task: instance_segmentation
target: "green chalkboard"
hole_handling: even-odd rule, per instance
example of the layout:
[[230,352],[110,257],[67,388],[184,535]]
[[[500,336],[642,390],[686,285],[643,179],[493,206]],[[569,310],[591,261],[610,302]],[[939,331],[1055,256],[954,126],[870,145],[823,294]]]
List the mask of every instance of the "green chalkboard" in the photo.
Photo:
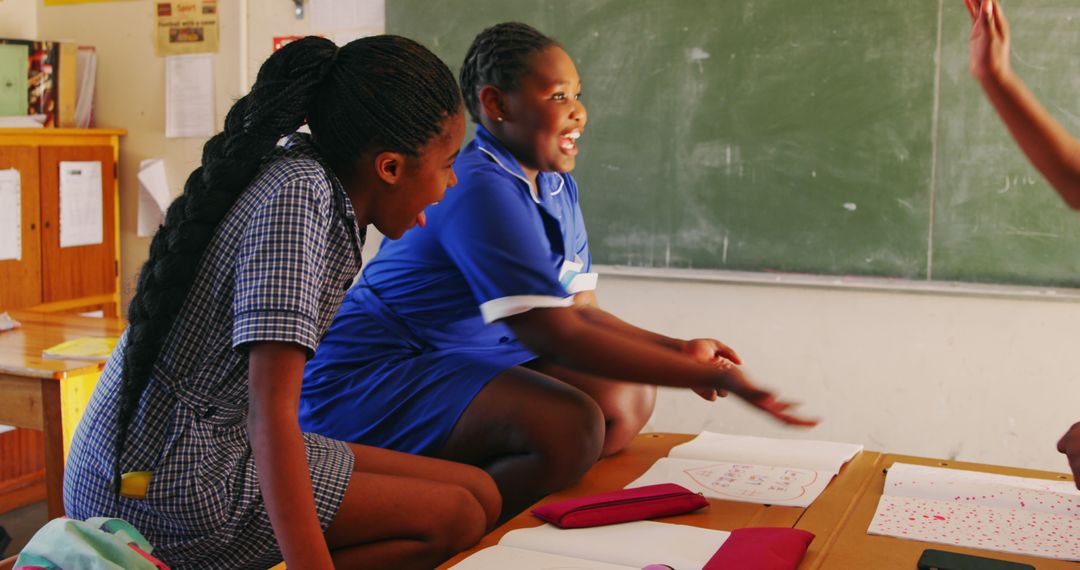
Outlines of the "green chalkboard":
[[[743,270],[1065,285],[1080,284],[1080,219],[1072,217],[1014,147],[967,71],[968,17],[960,0],[544,0],[387,0],[387,31],[421,40],[457,71],[472,37],[487,25],[510,20],[526,21],[559,40],[578,65],[590,118],[574,175],[579,182],[595,262],[628,266]],[[1014,10],[1015,48],[1034,73],[1017,64],[1026,79],[1067,117],[1080,117],[1080,49],[1080,19],[1080,7],[1072,0],[1029,0]]]

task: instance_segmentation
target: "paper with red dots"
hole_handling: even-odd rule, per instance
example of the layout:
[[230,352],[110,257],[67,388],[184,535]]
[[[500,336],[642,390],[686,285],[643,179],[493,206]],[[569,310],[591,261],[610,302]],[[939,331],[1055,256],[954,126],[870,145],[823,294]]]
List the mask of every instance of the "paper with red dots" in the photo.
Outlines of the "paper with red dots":
[[896,463],[889,469],[882,497],[867,533],[966,547],[1068,560],[1080,560],[1080,493],[1072,483]]

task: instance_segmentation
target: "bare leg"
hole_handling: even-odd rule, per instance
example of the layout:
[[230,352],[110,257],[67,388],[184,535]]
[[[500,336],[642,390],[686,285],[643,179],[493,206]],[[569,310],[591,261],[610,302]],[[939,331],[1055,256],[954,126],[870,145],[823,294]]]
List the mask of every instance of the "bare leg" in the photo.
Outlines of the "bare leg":
[[324,534],[337,568],[432,568],[456,553],[472,546],[490,529],[500,509],[500,500],[494,483],[488,475],[475,467],[414,455],[350,444],[356,458],[355,470],[339,511]]
[[586,393],[597,403],[604,415],[606,427],[602,456],[607,457],[624,449],[640,431],[651,416],[655,405],[656,393],[656,386],[620,381],[586,374],[565,368],[545,360],[537,359],[525,365],[530,368],[560,380]]
[[355,472],[339,511],[324,534],[337,568],[373,568],[428,569],[433,568],[454,554],[472,546],[482,538],[486,529],[486,518],[478,500],[467,490],[460,486],[423,479]]
[[484,510],[487,520],[487,530],[493,529],[502,505],[502,500],[495,482],[482,469],[469,465],[363,445],[349,444],[356,458],[356,470],[367,473],[395,475],[454,484],[470,491]]
[[596,403],[583,392],[548,376],[522,367],[515,367],[494,378],[476,397],[465,411],[438,455],[443,458],[481,467],[493,477],[503,497],[503,507],[500,522],[506,521],[543,497],[576,482],[600,457],[604,433],[603,415]]

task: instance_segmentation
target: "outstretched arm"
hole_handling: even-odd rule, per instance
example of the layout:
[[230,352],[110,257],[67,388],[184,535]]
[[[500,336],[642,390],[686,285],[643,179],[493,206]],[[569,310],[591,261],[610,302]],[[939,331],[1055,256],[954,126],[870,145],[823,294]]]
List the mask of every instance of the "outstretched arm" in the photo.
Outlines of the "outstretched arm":
[[633,382],[699,389],[729,391],[761,410],[788,424],[809,426],[817,422],[805,419],[792,413],[793,404],[778,400],[775,394],[757,387],[736,367],[722,368],[699,363],[677,352],[634,335],[620,333],[585,316],[588,307],[575,306],[560,308],[539,308],[506,318],[505,322],[525,346],[542,357],[567,367],[593,375]]
[[[699,363],[725,369],[742,363],[741,359],[732,348],[715,339],[703,338],[688,340],[677,339],[637,327],[599,308],[594,290],[575,294],[574,301],[576,306],[581,308],[581,316],[596,325],[607,328],[616,333],[633,337],[679,353]],[[722,397],[727,395],[726,391],[710,387],[696,387],[692,389],[705,400],[715,401],[718,396]]]
[[973,21],[970,42],[970,65],[972,73],[979,81],[991,102],[1018,144],[1029,159],[1071,208],[1080,210],[1080,143],[1054,119],[1013,71],[1009,59],[1010,34],[1008,21],[996,0],[964,0]]

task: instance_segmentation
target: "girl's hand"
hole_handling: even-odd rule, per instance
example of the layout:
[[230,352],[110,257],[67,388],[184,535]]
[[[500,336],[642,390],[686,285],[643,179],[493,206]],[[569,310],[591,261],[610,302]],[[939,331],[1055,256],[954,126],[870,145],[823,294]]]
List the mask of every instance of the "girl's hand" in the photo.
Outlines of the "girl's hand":
[[964,0],[973,22],[970,39],[970,66],[972,74],[980,81],[995,80],[1007,75],[1011,72],[1009,57],[1010,36],[1008,23],[1000,7],[995,0]]
[[785,424],[804,427],[812,427],[818,424],[818,420],[801,417],[794,414],[794,409],[798,404],[779,400],[775,394],[756,386],[743,374],[742,370],[736,367],[732,367],[724,375],[725,380],[719,390],[725,390],[733,393],[755,407],[771,415]]
[[[721,369],[733,368],[742,362],[738,355],[729,347],[716,339],[694,339],[685,343],[682,350],[695,361],[704,364],[714,366]],[[694,392],[707,401],[714,401],[719,397],[727,397],[727,391],[711,388],[693,388]]]
[[1080,422],[1072,425],[1068,431],[1062,436],[1057,445],[1058,451],[1066,455],[1072,472],[1074,477],[1074,482],[1080,490]]

